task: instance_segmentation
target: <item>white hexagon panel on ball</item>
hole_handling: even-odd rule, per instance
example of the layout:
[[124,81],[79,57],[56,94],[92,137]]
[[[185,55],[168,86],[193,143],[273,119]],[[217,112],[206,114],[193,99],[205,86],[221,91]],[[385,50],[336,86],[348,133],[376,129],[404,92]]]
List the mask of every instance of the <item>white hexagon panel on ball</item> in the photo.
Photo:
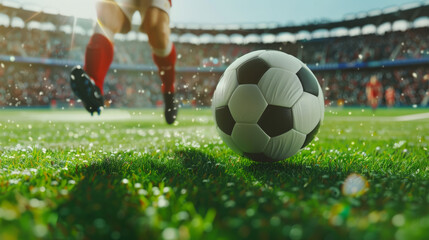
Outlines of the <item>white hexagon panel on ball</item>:
[[267,105],[268,105],[264,97],[256,84],[244,84],[238,86],[233,93],[229,101],[228,106],[234,119],[238,123],[256,123],[264,111]]

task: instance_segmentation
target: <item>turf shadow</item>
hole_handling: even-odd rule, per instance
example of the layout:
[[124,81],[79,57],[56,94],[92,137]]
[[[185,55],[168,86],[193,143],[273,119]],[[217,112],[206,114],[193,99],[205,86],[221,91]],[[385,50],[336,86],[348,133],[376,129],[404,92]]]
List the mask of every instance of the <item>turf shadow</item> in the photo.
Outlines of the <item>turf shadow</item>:
[[259,180],[264,181],[271,179],[275,175],[277,180],[293,178],[313,178],[322,177],[331,179],[338,178],[344,178],[349,173],[340,171],[338,169],[320,166],[317,164],[310,165],[299,162],[294,162],[292,158],[291,160],[275,162],[271,163],[254,162],[249,159],[250,163],[243,166],[243,170],[247,172],[252,175]]
[[227,162],[221,162],[211,155],[195,149],[175,151],[175,157],[182,161],[183,167],[191,171],[195,179],[203,180],[208,177],[222,177],[222,181],[231,181],[236,180],[253,182],[258,181],[262,184],[274,183],[283,184],[292,180],[307,178],[315,179],[328,179],[332,181],[344,179],[349,173],[348,171],[341,171],[334,167],[323,167],[316,164],[311,165],[305,164],[299,161],[289,160],[269,163],[265,162],[257,162],[242,158],[233,157]]
[[122,161],[117,160],[106,159],[100,162],[95,162],[88,166],[85,165],[77,166],[74,173],[82,178],[73,188],[69,193],[68,199],[57,207],[58,219],[55,234],[62,239],[138,239],[138,236],[142,234],[136,226],[140,213],[134,209],[140,206],[138,198],[132,196],[127,192],[127,188],[121,183],[122,178],[122,173],[126,170]]
[[[336,174],[335,169],[324,168],[316,166],[310,167],[298,162],[285,161],[273,163],[259,163],[242,158],[232,157],[228,160],[216,158],[209,153],[205,153],[196,149],[175,151],[175,157],[182,162],[182,168],[186,169],[185,173],[172,178],[171,184],[183,187],[183,182],[189,181],[192,183],[186,188],[195,207],[202,214],[210,208],[216,209],[216,227],[220,229],[235,229],[229,238],[282,239],[282,234],[279,229],[268,224],[261,228],[255,228],[255,223],[259,221],[263,223],[272,216],[279,216],[279,208],[283,215],[281,224],[285,226],[299,224],[305,225],[315,231],[306,235],[321,237],[319,234],[324,226],[319,226],[317,220],[310,216],[302,217],[306,209],[293,205],[294,202],[301,202],[310,201],[313,205],[324,204],[330,199],[340,197],[339,188],[342,182],[342,176]],[[316,192],[323,198],[318,201],[311,200]],[[290,203],[284,204],[285,199],[289,199]],[[252,218],[246,215],[252,213]],[[326,232],[333,233],[334,231],[329,230]]]

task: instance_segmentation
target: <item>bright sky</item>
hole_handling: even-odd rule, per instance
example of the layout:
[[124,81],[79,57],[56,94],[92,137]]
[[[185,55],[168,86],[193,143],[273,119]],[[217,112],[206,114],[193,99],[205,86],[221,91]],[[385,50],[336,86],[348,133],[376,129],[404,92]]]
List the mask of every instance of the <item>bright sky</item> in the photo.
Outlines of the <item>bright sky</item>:
[[[321,19],[340,20],[346,15],[352,13],[367,12],[376,9],[382,9],[393,6],[399,6],[409,3],[422,3],[418,0],[315,0],[299,0],[294,1],[290,0],[173,0],[173,6],[171,14],[171,18],[173,23],[223,24],[228,23],[265,23],[274,22],[282,24],[294,23],[299,24]],[[88,17],[95,16],[95,12],[93,4],[95,0],[2,0],[5,1],[20,2],[26,5],[35,5],[44,8],[59,9],[63,12],[68,12],[73,15]]]

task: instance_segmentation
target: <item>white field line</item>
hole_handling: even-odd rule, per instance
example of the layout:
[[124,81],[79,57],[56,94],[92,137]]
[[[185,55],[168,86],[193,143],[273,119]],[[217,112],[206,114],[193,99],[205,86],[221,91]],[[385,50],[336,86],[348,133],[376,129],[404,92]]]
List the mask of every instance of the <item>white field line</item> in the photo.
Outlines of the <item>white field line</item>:
[[[101,112],[100,117],[96,113],[92,117],[88,112],[84,111],[54,111],[38,112],[24,111],[12,116],[0,115],[0,121],[4,120],[25,121],[39,121],[46,122],[50,121],[55,122],[93,122],[116,121],[128,121],[132,120],[139,121],[145,121],[165,123],[164,116],[158,113],[154,114],[130,114],[130,112],[126,110],[114,109],[109,109]],[[181,116],[179,111],[178,121],[193,121],[197,123],[208,123],[214,120],[212,116],[197,116],[185,115]]]
[[[390,121],[388,122],[394,121],[394,118],[390,117],[380,116],[381,117],[375,116],[329,116],[329,121],[342,121],[359,122],[374,121],[381,122],[385,122]],[[326,122],[326,119],[325,120]]]
[[21,119],[30,120],[42,121],[63,122],[75,122],[108,121],[128,120],[132,118],[131,117],[128,111],[116,110],[106,110],[102,111],[100,117],[96,113],[92,117],[88,112],[84,111],[77,111],[67,112],[69,111],[60,112],[48,113],[50,112],[42,113],[31,113],[27,112],[20,115]]
[[329,116],[329,121],[354,121],[352,122],[358,121],[362,122],[367,121],[388,122],[401,122],[418,120],[429,119],[429,113],[422,113],[418,114],[414,114],[395,117],[381,116],[366,116],[368,117],[360,116],[343,116],[337,117],[333,116]]
[[409,121],[425,119],[429,119],[429,113],[421,113],[419,114],[406,115],[404,116],[395,117],[395,121]]

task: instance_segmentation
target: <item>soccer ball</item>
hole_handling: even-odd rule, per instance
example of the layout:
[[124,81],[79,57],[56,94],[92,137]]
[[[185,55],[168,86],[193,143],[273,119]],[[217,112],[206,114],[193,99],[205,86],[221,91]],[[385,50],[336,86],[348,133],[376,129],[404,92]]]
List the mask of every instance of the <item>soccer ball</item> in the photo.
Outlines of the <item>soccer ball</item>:
[[293,156],[312,141],[318,131],[324,116],[324,99],[322,90],[316,78],[309,68],[296,58],[283,52],[270,50],[259,50],[247,54],[239,58],[230,65],[222,75],[214,93],[212,101],[212,109],[218,133],[224,142],[233,150],[239,154],[256,161],[271,162],[282,160]]

